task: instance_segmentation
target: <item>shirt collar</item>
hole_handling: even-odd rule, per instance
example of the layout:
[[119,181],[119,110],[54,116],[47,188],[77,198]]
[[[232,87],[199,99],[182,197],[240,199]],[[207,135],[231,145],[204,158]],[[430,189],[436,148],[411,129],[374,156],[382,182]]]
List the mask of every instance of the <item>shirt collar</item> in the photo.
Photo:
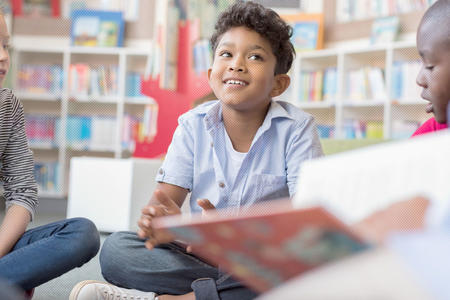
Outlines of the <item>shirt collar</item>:
[[[222,107],[220,101],[216,101],[215,103],[207,106],[200,107],[197,111],[198,114],[205,114],[205,118],[204,118],[206,126],[208,130],[216,126],[223,121],[222,112]],[[263,123],[260,129],[264,131],[270,127],[273,119],[280,118],[286,118],[293,119],[291,115],[287,112],[285,108],[276,101],[272,100],[271,104]]]

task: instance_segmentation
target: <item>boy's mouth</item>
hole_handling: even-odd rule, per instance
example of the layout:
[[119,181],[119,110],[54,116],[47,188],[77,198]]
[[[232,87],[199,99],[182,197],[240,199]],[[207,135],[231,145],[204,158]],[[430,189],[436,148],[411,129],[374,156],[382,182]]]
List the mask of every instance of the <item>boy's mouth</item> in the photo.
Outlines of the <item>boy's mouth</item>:
[[244,86],[248,85],[248,82],[242,80],[236,79],[227,79],[222,82],[229,85],[235,85]]
[[0,75],[6,75],[6,70],[4,69],[0,69]]

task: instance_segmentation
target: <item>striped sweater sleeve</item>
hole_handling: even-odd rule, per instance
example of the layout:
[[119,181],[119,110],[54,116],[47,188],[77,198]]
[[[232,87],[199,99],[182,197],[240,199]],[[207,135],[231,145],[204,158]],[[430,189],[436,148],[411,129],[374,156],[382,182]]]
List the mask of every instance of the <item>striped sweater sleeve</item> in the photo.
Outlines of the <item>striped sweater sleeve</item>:
[[25,130],[25,125],[24,114],[22,105],[9,89],[0,89],[0,161],[1,165],[0,174],[0,179],[3,184],[4,190],[4,196],[7,208],[13,205],[19,205],[27,209],[31,215],[32,220],[34,217],[35,209],[37,205],[37,187],[34,175],[34,163],[32,151],[29,148]]

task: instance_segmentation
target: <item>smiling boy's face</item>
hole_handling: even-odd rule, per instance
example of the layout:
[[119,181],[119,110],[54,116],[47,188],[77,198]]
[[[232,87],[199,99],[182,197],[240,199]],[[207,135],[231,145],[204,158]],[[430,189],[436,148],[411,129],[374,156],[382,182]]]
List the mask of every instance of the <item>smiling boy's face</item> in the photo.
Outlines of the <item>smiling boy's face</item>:
[[430,18],[424,18],[419,28],[417,35],[417,47],[422,60],[422,66],[417,78],[417,84],[423,88],[421,97],[431,103],[427,106],[427,112],[433,112],[438,123],[446,123],[446,118],[447,107],[450,100],[450,29],[445,26],[450,26],[450,22],[444,22],[445,24],[438,24]]
[[[286,74],[274,75],[276,62],[276,58],[273,53],[269,42],[256,32],[245,27],[233,27],[224,33],[220,38],[218,45],[214,54],[214,61],[211,69],[208,70],[208,76],[210,85],[215,94],[221,101],[223,105],[239,111],[243,111],[265,109],[269,104],[272,97],[277,96],[282,93],[289,84],[289,78]],[[287,84],[284,88],[284,86],[287,80]]]
[[0,14],[0,68],[0,87],[2,87],[3,83],[4,80],[9,69],[9,54],[8,50],[9,44],[9,36],[5,20],[3,15]]

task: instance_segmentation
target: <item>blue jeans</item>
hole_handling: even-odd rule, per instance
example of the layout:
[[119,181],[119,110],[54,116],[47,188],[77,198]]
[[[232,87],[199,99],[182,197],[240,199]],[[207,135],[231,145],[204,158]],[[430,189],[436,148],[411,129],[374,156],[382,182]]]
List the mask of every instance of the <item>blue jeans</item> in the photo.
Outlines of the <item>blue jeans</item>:
[[28,230],[23,235],[14,246],[10,253],[0,259],[0,278],[25,290],[29,290],[38,286],[67,272],[76,267],[80,267],[96,255],[99,249],[99,234],[94,224],[89,220],[82,218],[76,218],[59,221],[49,224]]
[[187,253],[176,244],[163,244],[150,251],[145,248],[144,242],[134,232],[119,232],[111,235],[104,242],[100,255],[100,263],[103,277],[109,282],[120,287],[135,289],[143,291],[154,292],[159,295],[165,294],[176,295],[184,294],[194,291],[197,300],[220,300],[252,299],[257,296],[254,292],[246,288],[227,274],[221,273],[219,269],[204,262],[195,256]]

